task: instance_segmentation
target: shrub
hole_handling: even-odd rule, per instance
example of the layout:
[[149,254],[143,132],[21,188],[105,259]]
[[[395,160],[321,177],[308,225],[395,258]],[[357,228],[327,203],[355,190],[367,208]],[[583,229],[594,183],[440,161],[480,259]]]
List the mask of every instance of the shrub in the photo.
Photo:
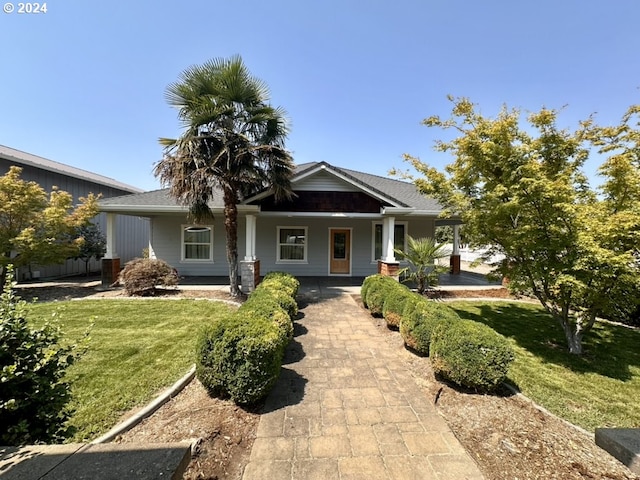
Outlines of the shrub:
[[445,305],[428,300],[418,295],[414,295],[414,298],[407,301],[400,321],[400,333],[406,345],[420,354],[425,355],[429,355],[429,347],[434,329],[446,328],[452,323],[460,320],[460,318],[454,310]]
[[174,286],[178,284],[178,276],[176,271],[168,264],[164,260],[144,258],[137,258],[128,262],[120,273],[119,280],[124,287],[127,295],[133,295],[142,296],[155,294],[157,286]]
[[264,397],[272,388],[279,375],[285,348],[293,336],[293,326],[291,315],[297,314],[297,305],[294,298],[288,293],[295,294],[298,283],[295,278],[281,274],[268,277],[266,284],[260,284],[239,309],[228,317],[223,318],[202,331],[198,337],[197,346],[196,371],[199,379],[209,392],[215,395],[229,397],[238,404],[252,404]]
[[386,297],[391,289],[403,287],[392,277],[380,275],[372,280],[366,290],[366,296],[363,300],[372,315],[377,316],[382,316],[384,304]]
[[363,282],[361,289],[361,299],[366,309],[367,307],[366,298],[368,291],[373,283],[374,283],[384,276],[380,274],[375,274],[366,277]]
[[447,328],[439,329],[432,334],[430,348],[432,365],[435,373],[459,385],[471,388],[480,391],[490,391],[495,389],[506,377],[510,363],[514,360],[514,354],[507,340],[488,326],[469,320],[462,320],[450,324]]
[[399,327],[401,318],[406,302],[416,296],[409,289],[399,283],[398,286],[390,289],[384,303],[382,313],[388,327],[397,328]]
[[0,445],[21,445],[29,443],[54,442],[62,440],[72,432],[64,426],[71,413],[68,408],[68,403],[71,397],[70,388],[64,378],[67,367],[76,360],[75,345],[60,345],[61,332],[58,327],[47,323],[41,328],[33,329],[29,327],[26,318],[26,303],[14,295],[13,269],[9,265],[3,292],[0,298],[0,419]]
[[255,319],[269,320],[278,325],[290,340],[293,336],[293,323],[289,314],[274,300],[265,298],[265,300],[246,302],[238,309],[238,315],[249,322]]
[[200,333],[197,344],[197,355],[196,370],[198,378],[208,391],[215,395],[229,397],[238,404],[252,404],[264,397],[271,390],[279,375],[285,349],[289,339],[277,323],[260,317],[247,320],[237,315],[222,319]]
[[298,307],[294,298],[284,291],[268,287],[259,286],[254,292],[252,292],[245,304],[264,303],[276,304],[285,310],[290,317],[295,317],[298,312]]
[[290,273],[273,271],[268,273],[259,284],[265,287],[270,287],[286,291],[292,298],[295,298],[298,292],[301,283]]

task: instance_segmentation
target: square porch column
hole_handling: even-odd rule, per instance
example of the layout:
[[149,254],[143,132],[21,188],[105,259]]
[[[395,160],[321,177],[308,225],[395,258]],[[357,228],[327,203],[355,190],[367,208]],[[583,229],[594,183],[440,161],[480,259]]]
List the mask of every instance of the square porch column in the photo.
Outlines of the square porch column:
[[394,250],[395,240],[395,216],[383,217],[382,234],[382,256],[380,260],[378,260],[378,273],[387,276],[394,277],[397,281],[399,278],[399,263],[396,259]]
[[107,242],[105,255],[101,261],[101,283],[103,287],[109,287],[118,279],[120,271],[120,259],[116,250],[116,214],[112,213],[107,213],[106,217],[106,238]]
[[245,216],[246,224],[246,230],[245,234],[246,238],[244,260],[240,262],[241,287],[243,292],[247,294],[254,291],[260,280],[260,261],[257,259],[255,250],[256,244],[256,215],[249,214]]
[[459,250],[459,245],[460,241],[459,234],[459,227],[461,227],[457,224],[453,226],[453,249],[452,254],[450,258],[450,273],[456,275],[460,274],[461,270],[461,258]]

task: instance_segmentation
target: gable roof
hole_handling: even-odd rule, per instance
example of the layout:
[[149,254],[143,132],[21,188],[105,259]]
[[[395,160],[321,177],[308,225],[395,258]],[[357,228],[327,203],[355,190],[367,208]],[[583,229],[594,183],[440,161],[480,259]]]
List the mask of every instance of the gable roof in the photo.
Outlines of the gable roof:
[[[407,182],[334,166],[326,162],[310,162],[296,165],[291,182],[294,190],[297,183],[321,171],[326,172],[341,180],[351,184],[358,190],[368,194],[377,199],[382,203],[403,211],[437,215],[443,210],[435,199],[426,197],[419,192],[414,184]],[[187,208],[177,203],[169,194],[169,188],[147,192],[117,197],[101,200],[100,205],[103,211],[123,212],[130,210],[140,212],[187,212]],[[272,191],[266,190],[246,199],[241,203],[246,209],[257,208],[247,204],[271,195]],[[215,210],[224,208],[221,191],[215,191],[210,207]]]
[[25,152],[2,145],[0,145],[0,157],[8,160],[18,165],[24,165],[33,167],[90,182],[105,186],[112,187],[121,190],[132,192],[143,192],[142,189],[123,183],[111,178],[57,162]]

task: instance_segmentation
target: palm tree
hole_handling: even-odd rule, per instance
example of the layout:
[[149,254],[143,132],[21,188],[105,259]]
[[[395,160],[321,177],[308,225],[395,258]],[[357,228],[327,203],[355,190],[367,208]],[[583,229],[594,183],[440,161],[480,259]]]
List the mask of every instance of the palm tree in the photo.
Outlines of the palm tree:
[[214,218],[209,203],[217,193],[223,197],[227,255],[231,294],[238,297],[237,204],[248,195],[269,188],[273,190],[276,201],[292,197],[290,178],[293,172],[293,159],[283,145],[288,131],[284,110],[269,105],[269,91],[265,83],[250,74],[239,55],[227,59],[213,59],[201,65],[192,66],[183,72],[178,80],[167,87],[166,102],[178,109],[178,116],[185,130],[178,139],[160,138],[160,142],[164,149],[163,159],[155,165],[154,172],[162,184],[170,186],[170,195],[180,203],[189,207],[189,218],[196,224]]
[[407,261],[409,266],[400,270],[399,274],[404,277],[404,281],[414,281],[417,285],[418,293],[422,294],[429,287],[436,284],[440,273],[446,272],[448,268],[435,263],[436,259],[447,257],[450,253],[444,244],[436,244],[434,239],[427,237],[415,239],[408,235],[407,240],[408,248],[406,252],[395,248],[395,253],[403,260]]

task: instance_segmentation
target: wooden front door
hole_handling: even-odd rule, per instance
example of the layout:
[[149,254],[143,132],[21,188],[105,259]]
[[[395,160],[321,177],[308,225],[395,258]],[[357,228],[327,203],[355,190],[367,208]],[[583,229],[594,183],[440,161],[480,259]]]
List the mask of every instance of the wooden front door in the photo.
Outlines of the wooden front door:
[[330,229],[330,274],[338,274],[347,275],[351,273],[351,246],[350,241],[351,231],[347,229]]

